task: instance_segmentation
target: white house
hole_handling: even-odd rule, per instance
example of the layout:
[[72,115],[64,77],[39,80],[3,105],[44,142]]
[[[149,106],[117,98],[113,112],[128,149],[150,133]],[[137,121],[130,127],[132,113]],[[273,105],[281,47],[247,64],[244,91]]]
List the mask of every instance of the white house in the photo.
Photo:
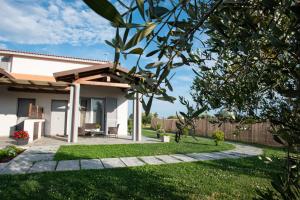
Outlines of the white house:
[[[40,54],[26,52],[6,50],[0,50],[0,137],[6,137],[10,136],[17,130],[24,130],[30,133],[30,142],[43,136],[55,136],[59,135],[68,138],[68,142],[77,142],[78,136],[84,128],[86,124],[97,124],[97,129],[96,133],[101,133],[107,135],[111,127],[118,127],[118,136],[127,135],[128,105],[128,101],[126,97],[127,92],[131,89],[124,76],[128,71],[121,67],[114,69],[112,63],[103,61],[60,56]],[[133,135],[132,139],[137,141],[141,140],[141,107],[138,93],[134,101],[133,112],[134,118]]]

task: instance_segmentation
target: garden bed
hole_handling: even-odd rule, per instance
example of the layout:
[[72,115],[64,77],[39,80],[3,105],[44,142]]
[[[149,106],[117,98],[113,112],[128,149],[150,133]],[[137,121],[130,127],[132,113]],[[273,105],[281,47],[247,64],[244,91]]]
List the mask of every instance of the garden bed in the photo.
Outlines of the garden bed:
[[26,150],[24,149],[13,146],[8,146],[3,149],[0,149],[0,163],[4,163],[8,162]]

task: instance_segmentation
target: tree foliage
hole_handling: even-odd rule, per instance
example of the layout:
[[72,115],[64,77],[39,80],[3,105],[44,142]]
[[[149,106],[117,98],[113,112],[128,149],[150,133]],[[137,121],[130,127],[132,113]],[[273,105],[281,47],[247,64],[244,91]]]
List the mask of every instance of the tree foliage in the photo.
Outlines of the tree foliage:
[[[180,99],[187,108],[187,113],[179,113],[184,117],[184,121],[177,123],[179,130],[185,129],[187,125],[193,127],[194,114],[199,111],[203,112],[202,108],[208,106],[209,109],[223,109],[233,112],[241,118],[263,118],[271,120],[275,140],[287,147],[288,152],[286,176],[282,177],[281,182],[273,182],[274,188],[280,193],[282,198],[289,199],[299,196],[299,155],[300,99],[300,63],[299,2],[295,0],[171,0],[167,2],[162,0],[133,0],[128,4],[121,1],[117,1],[122,7],[123,12],[118,11],[108,0],[84,0],[90,7],[103,17],[109,20],[116,29],[115,39],[106,43],[115,49],[115,66],[119,65],[119,61],[123,56],[124,60],[131,54],[137,55],[136,64],[132,67],[129,76],[133,90],[129,97],[138,92],[143,94],[142,103],[147,115],[150,110],[154,98],[167,101],[173,102],[175,98],[168,95],[168,91],[174,90],[170,81],[173,76],[172,70],[181,66],[198,66],[197,75],[193,85],[193,100],[198,103],[196,108],[192,108],[186,100]],[[153,57],[157,61],[141,65],[141,57]],[[209,66],[206,60],[211,58],[216,62]],[[296,157],[291,156],[290,152],[297,152]],[[137,74],[139,79],[132,75]],[[181,136],[179,131],[177,138]]]
[[[167,1],[161,0],[131,0],[128,4],[122,1],[117,1],[122,8],[122,14],[117,10],[109,0],[84,0],[85,3],[97,13],[111,22],[116,28],[116,33],[115,38],[111,41],[106,41],[106,43],[115,49],[115,67],[119,64],[120,57],[126,59],[129,55],[134,54],[138,56],[135,65],[131,68],[129,77],[134,91],[127,96],[131,97],[136,91],[144,95],[142,100],[144,109],[148,115],[154,98],[161,100],[173,102],[175,98],[169,95],[168,92],[174,90],[170,82],[173,76],[172,70],[178,67],[186,65],[198,65],[204,61],[203,57],[209,56],[206,51],[199,51],[195,54],[195,50],[205,46],[201,38],[203,33],[205,32],[204,23],[217,7],[221,5],[224,0],[171,0]],[[155,58],[156,62],[148,62],[142,66],[141,57],[151,57]],[[141,78],[137,79],[131,76],[132,74],[136,74]]]
[[[205,71],[201,66],[193,85],[193,99],[200,104],[208,105],[210,109],[226,109],[241,116],[241,122],[245,118],[268,119],[271,123],[275,140],[286,147],[288,154],[285,175],[272,183],[283,199],[295,199],[300,198],[299,159],[300,135],[300,30],[299,5],[291,0],[273,0],[267,1],[259,0],[240,1],[229,6],[219,7],[207,23],[208,44],[210,53],[214,51],[216,60],[214,65],[207,67]],[[295,157],[291,152],[297,153]]]

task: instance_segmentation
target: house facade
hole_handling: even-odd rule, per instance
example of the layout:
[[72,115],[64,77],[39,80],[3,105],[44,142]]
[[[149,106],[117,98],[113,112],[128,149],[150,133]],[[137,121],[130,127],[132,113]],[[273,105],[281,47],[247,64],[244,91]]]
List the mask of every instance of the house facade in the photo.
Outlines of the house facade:
[[[104,61],[40,54],[25,52],[5,50],[0,50],[0,137],[8,137],[18,130],[24,130],[30,133],[30,142],[45,136],[65,136],[69,142],[77,142],[81,128],[88,124],[98,124],[98,131],[106,135],[110,127],[118,127],[118,136],[127,135],[128,105],[127,92],[131,89],[124,76],[129,72],[124,68],[120,67],[114,68],[112,63]],[[138,94],[136,94],[133,108],[134,122],[132,140],[141,140],[141,107]]]

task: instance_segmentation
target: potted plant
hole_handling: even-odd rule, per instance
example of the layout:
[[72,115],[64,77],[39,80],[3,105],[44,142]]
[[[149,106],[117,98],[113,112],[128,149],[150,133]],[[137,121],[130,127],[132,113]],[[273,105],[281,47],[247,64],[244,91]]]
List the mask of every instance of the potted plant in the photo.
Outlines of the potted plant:
[[162,128],[159,129],[155,132],[157,133],[157,137],[158,139],[161,138],[161,134],[164,134],[165,132],[166,131]]
[[169,142],[170,142],[170,136],[167,134],[162,134],[161,139],[161,141],[166,143]]
[[26,131],[20,130],[22,131],[17,131],[14,133],[14,137],[16,140],[18,145],[24,145],[28,144],[29,136],[28,132]]

